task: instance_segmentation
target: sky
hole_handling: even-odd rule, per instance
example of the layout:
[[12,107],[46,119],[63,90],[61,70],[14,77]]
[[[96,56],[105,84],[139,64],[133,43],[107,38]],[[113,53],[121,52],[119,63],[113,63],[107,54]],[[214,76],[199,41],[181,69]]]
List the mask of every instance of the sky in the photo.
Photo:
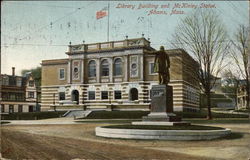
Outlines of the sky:
[[[73,44],[92,43],[111,41],[125,40],[126,35],[130,38],[141,38],[143,33],[145,38],[150,38],[151,46],[158,50],[162,44],[166,49],[170,48],[171,39],[176,27],[180,21],[193,11],[201,7],[211,10],[217,13],[226,27],[231,38],[240,23],[249,26],[248,1],[175,1],[170,1],[100,1],[1,1],[1,71],[4,74],[11,74],[11,67],[15,67],[17,75],[21,75],[21,70],[34,68],[40,65],[43,60],[67,58],[66,52],[70,41]],[[98,19],[96,17],[96,12],[109,9],[108,16]],[[108,34],[108,25],[109,27],[109,37]]]

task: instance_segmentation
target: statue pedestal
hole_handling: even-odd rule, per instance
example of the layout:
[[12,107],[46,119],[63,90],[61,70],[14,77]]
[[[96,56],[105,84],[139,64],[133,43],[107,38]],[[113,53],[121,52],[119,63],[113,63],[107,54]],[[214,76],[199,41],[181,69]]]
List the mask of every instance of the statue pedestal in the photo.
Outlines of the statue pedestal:
[[173,91],[172,86],[164,85],[155,85],[152,87],[151,94],[151,112],[146,116],[142,117],[142,122],[134,122],[131,124],[138,125],[166,125],[185,124],[187,125],[191,123],[182,122],[181,119],[181,117],[176,116],[173,112]]

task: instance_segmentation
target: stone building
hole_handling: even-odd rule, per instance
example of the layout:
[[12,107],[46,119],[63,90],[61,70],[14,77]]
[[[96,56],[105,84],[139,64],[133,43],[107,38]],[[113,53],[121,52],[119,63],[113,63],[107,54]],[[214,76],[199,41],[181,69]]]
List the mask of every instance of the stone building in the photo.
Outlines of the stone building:
[[[41,85],[42,94],[41,98],[43,111],[54,109],[63,109],[67,110],[72,109],[92,109],[96,108],[111,109],[148,109],[150,100],[150,91],[153,85],[158,84],[158,74],[154,72],[153,68],[154,64],[154,55],[146,54],[145,51],[154,51],[155,49],[150,46],[150,42],[144,38],[139,38],[135,39],[126,39],[121,41],[117,41],[89,44],[69,45],[67,53],[68,58],[64,59],[46,60],[42,61],[42,87]],[[173,50],[166,50],[171,62],[170,73],[170,85],[173,86],[173,92],[174,110],[182,110],[186,108],[198,108],[199,104],[199,84],[197,80],[194,76],[194,72],[198,71],[198,64],[191,57],[188,53],[181,49],[175,49]]]
[[1,102],[0,100],[1,108],[1,113],[5,113],[24,112],[32,112],[39,111],[39,99],[38,97],[40,93],[40,91],[37,87],[34,79],[31,74],[27,74],[26,76],[16,76],[15,73],[15,69],[13,66],[12,71],[12,75],[1,74],[0,78],[1,80],[1,85],[0,83],[1,89]]

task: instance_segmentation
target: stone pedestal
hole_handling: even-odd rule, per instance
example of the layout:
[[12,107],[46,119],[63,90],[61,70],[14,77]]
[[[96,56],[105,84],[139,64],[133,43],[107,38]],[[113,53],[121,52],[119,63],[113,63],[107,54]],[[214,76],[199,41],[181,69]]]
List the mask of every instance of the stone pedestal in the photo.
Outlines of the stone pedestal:
[[164,85],[155,85],[152,87],[151,94],[151,113],[146,116],[142,117],[142,122],[134,122],[131,124],[138,125],[187,125],[191,123],[182,122],[181,120],[181,117],[176,116],[173,112],[173,90],[172,86]]
[[152,87],[151,94],[151,111],[149,115],[142,117],[143,121],[159,121],[176,122],[181,121],[181,118],[176,116],[173,112],[173,90],[172,86],[164,85],[155,85]]

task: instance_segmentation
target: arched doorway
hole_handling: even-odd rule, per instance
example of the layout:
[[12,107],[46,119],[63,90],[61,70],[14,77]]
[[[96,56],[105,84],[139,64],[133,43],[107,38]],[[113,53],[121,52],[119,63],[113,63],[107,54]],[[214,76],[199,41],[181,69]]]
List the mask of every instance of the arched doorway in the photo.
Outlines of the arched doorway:
[[71,96],[71,100],[74,102],[76,102],[76,104],[79,104],[79,92],[77,90],[73,90]]
[[130,91],[130,99],[131,101],[138,100],[138,90],[136,88],[132,88]]

